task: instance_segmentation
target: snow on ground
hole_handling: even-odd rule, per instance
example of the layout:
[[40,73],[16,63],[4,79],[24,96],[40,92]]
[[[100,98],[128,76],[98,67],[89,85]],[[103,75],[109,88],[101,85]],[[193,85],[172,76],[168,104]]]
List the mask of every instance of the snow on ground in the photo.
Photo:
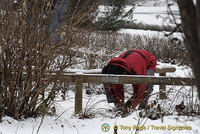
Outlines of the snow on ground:
[[[167,6],[162,6],[156,7],[152,6],[146,7],[141,6],[137,6],[134,11],[134,13],[133,18],[135,23],[154,24],[152,25],[174,25],[168,22],[170,21],[169,20],[165,18],[170,17],[172,16],[167,13],[168,10]],[[179,11],[177,6],[172,6],[171,9],[173,11],[174,15],[177,19],[177,22],[180,22],[180,17],[178,13]]]
[[[3,117],[3,121],[0,125],[0,134],[37,134],[37,130],[39,134],[102,134],[113,134],[114,130],[113,128],[116,124],[118,127],[118,134],[134,134],[136,130],[136,126],[141,130],[138,134],[152,134],[150,133],[159,134],[193,134],[199,134],[200,122],[200,118],[196,117],[178,116],[174,113],[174,115],[166,116],[161,119],[153,120],[146,118],[139,118],[139,111],[136,111],[127,117],[123,118],[119,117],[114,118],[113,112],[109,112],[109,109],[112,109],[114,105],[106,103],[106,96],[103,94],[89,96],[84,93],[83,98],[83,112],[87,111],[86,114],[94,114],[92,119],[79,119],[77,115],[74,114],[74,92],[70,90],[67,94],[65,102],[58,98],[54,104],[57,110],[57,115],[53,116],[45,116],[43,120],[40,118],[33,119],[35,118],[24,119],[19,121],[13,119],[9,117]],[[172,65],[177,69],[173,76],[189,76],[191,71],[188,67]],[[106,123],[110,126],[110,130],[107,132],[102,131],[102,125]],[[165,67],[171,66],[171,64],[159,63],[160,68]],[[154,93],[159,90],[159,86],[155,85],[154,88]],[[171,72],[166,75],[171,77]],[[155,96],[150,99],[152,101]],[[130,129],[129,131],[128,126]],[[178,130],[183,129],[185,130]]]
[[[141,6],[140,3],[136,4],[135,8],[133,12],[133,20],[135,23],[139,23],[155,25],[169,25],[174,26],[174,24],[168,19],[166,18],[169,18],[174,21],[178,23],[180,23],[180,19],[179,10],[177,5],[174,1],[172,6],[168,7],[165,0],[157,0],[160,1],[160,4],[156,5],[154,3],[156,2],[150,1],[146,1],[145,3],[141,3],[144,5],[146,6]],[[105,12],[106,9],[105,6],[99,6],[99,11],[102,12]],[[129,10],[134,7],[130,5],[126,6],[126,11],[130,11]],[[172,11],[173,15],[173,17],[170,13],[169,15],[169,9]],[[99,17],[104,16],[103,13],[100,13],[99,16]],[[176,18],[176,20],[175,21],[172,17]],[[172,3],[171,1],[170,3]]]
[[[50,117],[45,118],[45,119],[40,129],[39,133],[42,134],[113,134],[114,132],[113,128],[115,124],[116,125],[118,126],[118,134],[131,134],[135,132],[135,128],[132,128],[136,126],[138,122],[137,117],[138,116],[135,112],[132,116],[132,117],[113,119],[105,118],[97,119],[99,118],[92,119],[78,120],[74,118],[61,119],[55,120],[54,118]],[[198,128],[199,130],[199,119],[197,119],[193,121],[188,121],[191,120],[184,117],[165,117],[162,123],[162,119],[152,121],[150,120],[144,120],[140,126],[140,134],[185,134],[194,133],[198,134],[199,133]],[[6,116],[6,121],[3,122],[1,126],[1,133],[4,134],[31,134],[36,132],[37,130],[38,122],[40,122],[39,118],[38,120],[32,119],[27,119],[29,120],[19,122],[7,117]],[[107,132],[103,132],[101,128],[104,123],[105,123],[109,124],[110,128],[111,129]],[[124,125],[130,127],[130,129],[125,129]],[[160,130],[156,130],[157,127],[162,127],[162,129]],[[144,125],[142,124],[146,121]],[[182,130],[184,129],[188,129],[186,130]],[[173,119],[176,118],[178,119]],[[175,128],[178,127],[180,128]]]
[[[171,6],[170,7],[171,12],[172,10],[173,16],[169,14],[169,7],[167,7],[166,2],[166,0],[157,0],[157,2],[153,2],[152,0],[148,0],[150,1],[140,2],[137,7],[136,5],[134,12],[133,13],[133,19],[135,23],[139,23],[151,25],[165,26],[168,25],[172,26],[176,26],[175,23],[180,24],[181,22],[180,18],[179,11],[177,4],[173,2],[173,5]],[[145,30],[133,29],[121,29],[120,28],[119,33],[122,33],[136,35],[144,35],[149,37],[153,36],[162,37],[166,37],[165,34],[169,34],[171,32],[167,32],[163,31],[164,32],[156,31]],[[175,37],[182,40],[183,34],[181,33],[175,32],[169,37]],[[127,6],[126,10],[128,11],[128,10],[132,8],[132,6]],[[141,3],[146,6],[142,6],[140,5]],[[168,3],[172,3],[171,1]],[[157,5],[154,4],[157,3]],[[174,19],[175,17],[175,21]]]
[[170,35],[171,36],[167,36],[165,35],[170,33],[171,32],[159,31],[144,30],[136,29],[121,29],[118,31],[119,33],[128,34],[135,35],[151,37],[166,38],[170,38],[168,37],[174,38],[174,37],[180,40],[183,40],[183,34],[178,32],[175,32]]

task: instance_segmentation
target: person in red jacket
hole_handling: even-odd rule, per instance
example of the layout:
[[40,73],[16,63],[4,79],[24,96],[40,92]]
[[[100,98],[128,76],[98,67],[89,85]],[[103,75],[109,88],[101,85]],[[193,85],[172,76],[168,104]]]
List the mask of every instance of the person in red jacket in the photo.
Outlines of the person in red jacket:
[[[133,49],[132,49],[123,53],[118,57],[111,59],[108,63],[102,70],[102,74],[115,74],[134,75],[154,75],[156,68],[157,61],[155,56],[151,53],[145,50]],[[132,84],[134,92],[133,93],[132,97],[125,103],[124,102],[124,89],[122,84],[104,84],[105,92],[106,90],[106,96],[109,104],[114,102],[114,103],[116,107],[121,107],[131,109],[133,109],[140,103],[139,109],[145,109],[147,104],[148,99],[150,94],[153,90],[153,88],[151,85],[147,85],[147,86],[143,84],[137,85]]]

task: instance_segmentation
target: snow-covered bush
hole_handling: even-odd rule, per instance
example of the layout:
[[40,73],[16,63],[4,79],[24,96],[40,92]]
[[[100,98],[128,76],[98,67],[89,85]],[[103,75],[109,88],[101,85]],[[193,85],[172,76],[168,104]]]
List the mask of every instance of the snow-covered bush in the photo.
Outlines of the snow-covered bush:
[[[0,101],[0,120],[3,115],[11,116],[16,119],[30,117],[35,117],[46,114],[51,107],[51,104],[57,94],[60,90],[59,86],[62,85],[57,79],[62,72],[70,65],[74,64],[72,59],[77,55],[76,50],[77,44],[73,43],[73,38],[76,32],[73,28],[73,24],[70,25],[70,21],[62,19],[61,13],[62,7],[60,4],[66,4],[65,1],[55,4],[53,0],[45,0],[41,1],[19,1],[13,4],[13,1],[4,1],[3,5],[0,9],[0,64],[1,68]],[[50,81],[45,77],[54,75],[55,79]],[[81,18],[77,21],[83,21]]]

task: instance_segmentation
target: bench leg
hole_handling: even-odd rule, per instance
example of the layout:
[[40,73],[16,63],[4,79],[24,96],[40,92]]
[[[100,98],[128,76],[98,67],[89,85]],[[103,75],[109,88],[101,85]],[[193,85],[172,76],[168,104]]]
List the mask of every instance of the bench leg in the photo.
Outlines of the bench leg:
[[[166,85],[160,85],[159,88],[160,91],[159,96],[160,99],[166,99],[167,98],[166,91]],[[159,76],[166,76],[166,73],[160,73]]]
[[75,114],[80,114],[78,113],[82,112],[82,94],[83,80],[83,75],[76,75],[75,78]]

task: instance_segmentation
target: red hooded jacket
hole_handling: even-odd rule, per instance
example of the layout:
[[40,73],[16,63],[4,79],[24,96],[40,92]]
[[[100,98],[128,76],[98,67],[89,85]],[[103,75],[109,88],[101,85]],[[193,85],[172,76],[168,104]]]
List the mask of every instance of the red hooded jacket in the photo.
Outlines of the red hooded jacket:
[[[146,71],[147,69],[156,71],[156,66],[157,62],[155,56],[151,53],[145,50],[133,49],[131,49],[121,54],[119,57],[111,59],[109,62],[110,63],[120,66],[128,70],[131,75],[146,75]],[[133,103],[132,104],[132,108],[136,107],[144,97],[145,95],[146,85],[136,85],[132,84],[134,90],[133,95],[135,98]],[[112,87],[113,92],[109,91],[112,95],[114,91],[114,96],[116,97],[118,105],[119,104],[124,103],[124,90],[123,85],[119,84],[113,84]]]

